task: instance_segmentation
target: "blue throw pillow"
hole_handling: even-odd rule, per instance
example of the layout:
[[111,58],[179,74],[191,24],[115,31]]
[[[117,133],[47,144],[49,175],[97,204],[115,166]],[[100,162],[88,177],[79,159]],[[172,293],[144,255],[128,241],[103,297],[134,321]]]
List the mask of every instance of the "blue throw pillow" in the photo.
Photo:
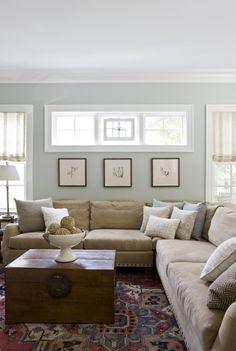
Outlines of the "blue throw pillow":
[[207,208],[205,203],[191,204],[193,203],[185,203],[183,209],[189,211],[197,211],[197,214],[195,222],[191,236],[191,238],[198,240],[202,240],[202,233],[204,225],[206,213]]
[[184,205],[184,203],[178,202],[180,203],[168,202],[164,202],[157,200],[154,197],[153,202],[153,207],[168,207],[166,206],[170,207],[169,217],[170,219],[174,206],[180,209],[183,209]]

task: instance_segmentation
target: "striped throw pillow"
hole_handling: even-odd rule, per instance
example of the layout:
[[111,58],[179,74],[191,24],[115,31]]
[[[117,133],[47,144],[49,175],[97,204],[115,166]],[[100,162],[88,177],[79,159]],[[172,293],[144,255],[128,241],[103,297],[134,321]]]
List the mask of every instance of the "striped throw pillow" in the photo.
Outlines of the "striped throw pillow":
[[212,282],[219,276],[235,262],[236,262],[236,237],[227,240],[220,244],[211,255],[205,265],[201,273],[200,278],[206,281],[211,282]]

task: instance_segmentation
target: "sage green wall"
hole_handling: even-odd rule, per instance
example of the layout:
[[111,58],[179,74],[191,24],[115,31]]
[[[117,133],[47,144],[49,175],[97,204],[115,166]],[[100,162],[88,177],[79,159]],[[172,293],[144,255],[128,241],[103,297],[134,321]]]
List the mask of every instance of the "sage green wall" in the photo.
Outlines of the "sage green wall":
[[[205,189],[205,104],[215,104],[236,103],[236,84],[190,83],[154,83],[136,84],[132,83],[93,84],[88,83],[84,84],[0,84],[0,104],[34,104],[34,132],[33,189],[34,199],[51,196],[55,198],[109,199],[143,199],[151,201],[153,197],[161,199],[204,199]],[[44,153],[44,108],[44,104],[194,104],[194,153],[76,153]],[[103,188],[102,161],[104,157],[131,157],[133,161],[133,188]],[[65,188],[57,186],[57,161],[58,157],[87,157],[88,180],[86,188]],[[150,183],[150,161],[151,157],[180,157],[180,188],[151,188]]]

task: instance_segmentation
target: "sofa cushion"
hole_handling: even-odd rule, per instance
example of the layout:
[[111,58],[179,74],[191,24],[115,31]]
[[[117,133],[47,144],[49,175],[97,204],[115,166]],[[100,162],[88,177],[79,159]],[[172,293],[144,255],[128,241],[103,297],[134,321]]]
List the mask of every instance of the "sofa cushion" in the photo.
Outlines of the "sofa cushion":
[[137,230],[101,229],[96,229],[98,230],[93,230],[88,233],[87,234],[84,240],[84,249],[114,249],[118,251],[152,251],[152,240],[141,232]]
[[216,279],[210,286],[208,290],[207,301],[207,305],[209,308],[216,309],[226,310],[235,300],[236,302],[236,262],[233,264]]
[[43,215],[41,209],[41,207],[47,207],[51,208],[52,206],[52,200],[53,199],[49,198],[48,199],[34,200],[26,200],[24,201],[15,199],[16,206],[18,215],[18,221],[19,227],[21,232],[25,233],[26,232],[31,232],[44,231],[45,229],[45,225]]
[[140,229],[142,222],[143,210],[144,202],[140,201],[130,201],[95,201],[91,202],[91,212],[90,229],[98,229],[102,228],[113,229]]
[[192,211],[197,211],[197,213],[193,229],[191,234],[191,238],[198,240],[201,240],[202,234],[203,229],[205,220],[206,212],[206,205],[203,201],[203,203],[191,204],[193,203],[185,203],[183,209],[183,210]]
[[156,249],[158,260],[163,267],[165,271],[167,271],[168,265],[173,262],[206,262],[216,247],[208,242],[189,240],[158,240],[156,245]]
[[179,219],[180,221],[179,225],[176,232],[176,238],[184,240],[190,239],[191,235],[194,225],[197,214],[197,212],[195,211],[190,211],[182,210],[176,207],[174,207],[171,217],[171,219]]
[[28,232],[30,233],[25,233],[14,236],[9,239],[9,247],[12,249],[20,249],[24,250],[31,249],[46,249],[50,248],[50,246],[43,237],[44,232]]
[[232,237],[236,237],[236,210],[234,209],[229,208],[225,207],[218,207],[212,219],[208,234],[210,243],[211,242],[217,246],[221,244],[224,241]]
[[204,263],[191,263],[189,262],[187,266],[185,263],[172,263],[169,265],[168,272],[169,282],[173,292],[175,292],[177,301],[183,312],[194,329],[204,350],[210,350],[216,337],[224,315],[224,312],[219,310],[211,310],[207,307],[206,302],[209,285],[199,279],[199,275],[203,267]]
[[[25,233],[14,236],[9,239],[9,248],[14,249],[28,250],[29,249],[43,249],[54,248],[54,247],[48,244],[48,243],[43,237],[44,232],[28,232],[30,233]],[[83,247],[83,243],[81,241],[80,244],[72,248],[81,248]]]
[[170,208],[168,207],[163,207],[159,208],[155,207],[144,206],[143,209],[143,219],[140,231],[145,232],[148,221],[150,216],[154,216],[158,217],[167,218],[169,217]]
[[225,241],[219,245],[211,255],[207,261],[201,273],[200,278],[206,281],[210,282],[214,281],[217,277],[232,265],[236,260],[236,237],[235,237]]
[[75,221],[75,226],[84,229],[88,230],[89,228],[89,218],[90,202],[86,200],[68,199],[64,199],[66,200],[54,200],[52,205],[56,208],[67,208],[69,213],[69,215],[73,217]]

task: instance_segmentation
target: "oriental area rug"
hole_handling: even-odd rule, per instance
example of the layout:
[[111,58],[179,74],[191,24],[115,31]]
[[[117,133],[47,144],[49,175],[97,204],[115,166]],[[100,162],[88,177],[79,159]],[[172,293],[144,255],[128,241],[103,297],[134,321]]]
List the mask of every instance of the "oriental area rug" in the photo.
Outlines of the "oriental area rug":
[[115,323],[110,325],[102,324],[18,324],[5,326],[4,319],[5,315],[4,302],[4,275],[2,271],[0,274],[0,351],[88,351],[86,350],[96,351],[187,351],[183,338],[179,329],[159,278],[155,273],[148,275],[142,272],[129,270],[117,272],[117,279],[115,305]]

